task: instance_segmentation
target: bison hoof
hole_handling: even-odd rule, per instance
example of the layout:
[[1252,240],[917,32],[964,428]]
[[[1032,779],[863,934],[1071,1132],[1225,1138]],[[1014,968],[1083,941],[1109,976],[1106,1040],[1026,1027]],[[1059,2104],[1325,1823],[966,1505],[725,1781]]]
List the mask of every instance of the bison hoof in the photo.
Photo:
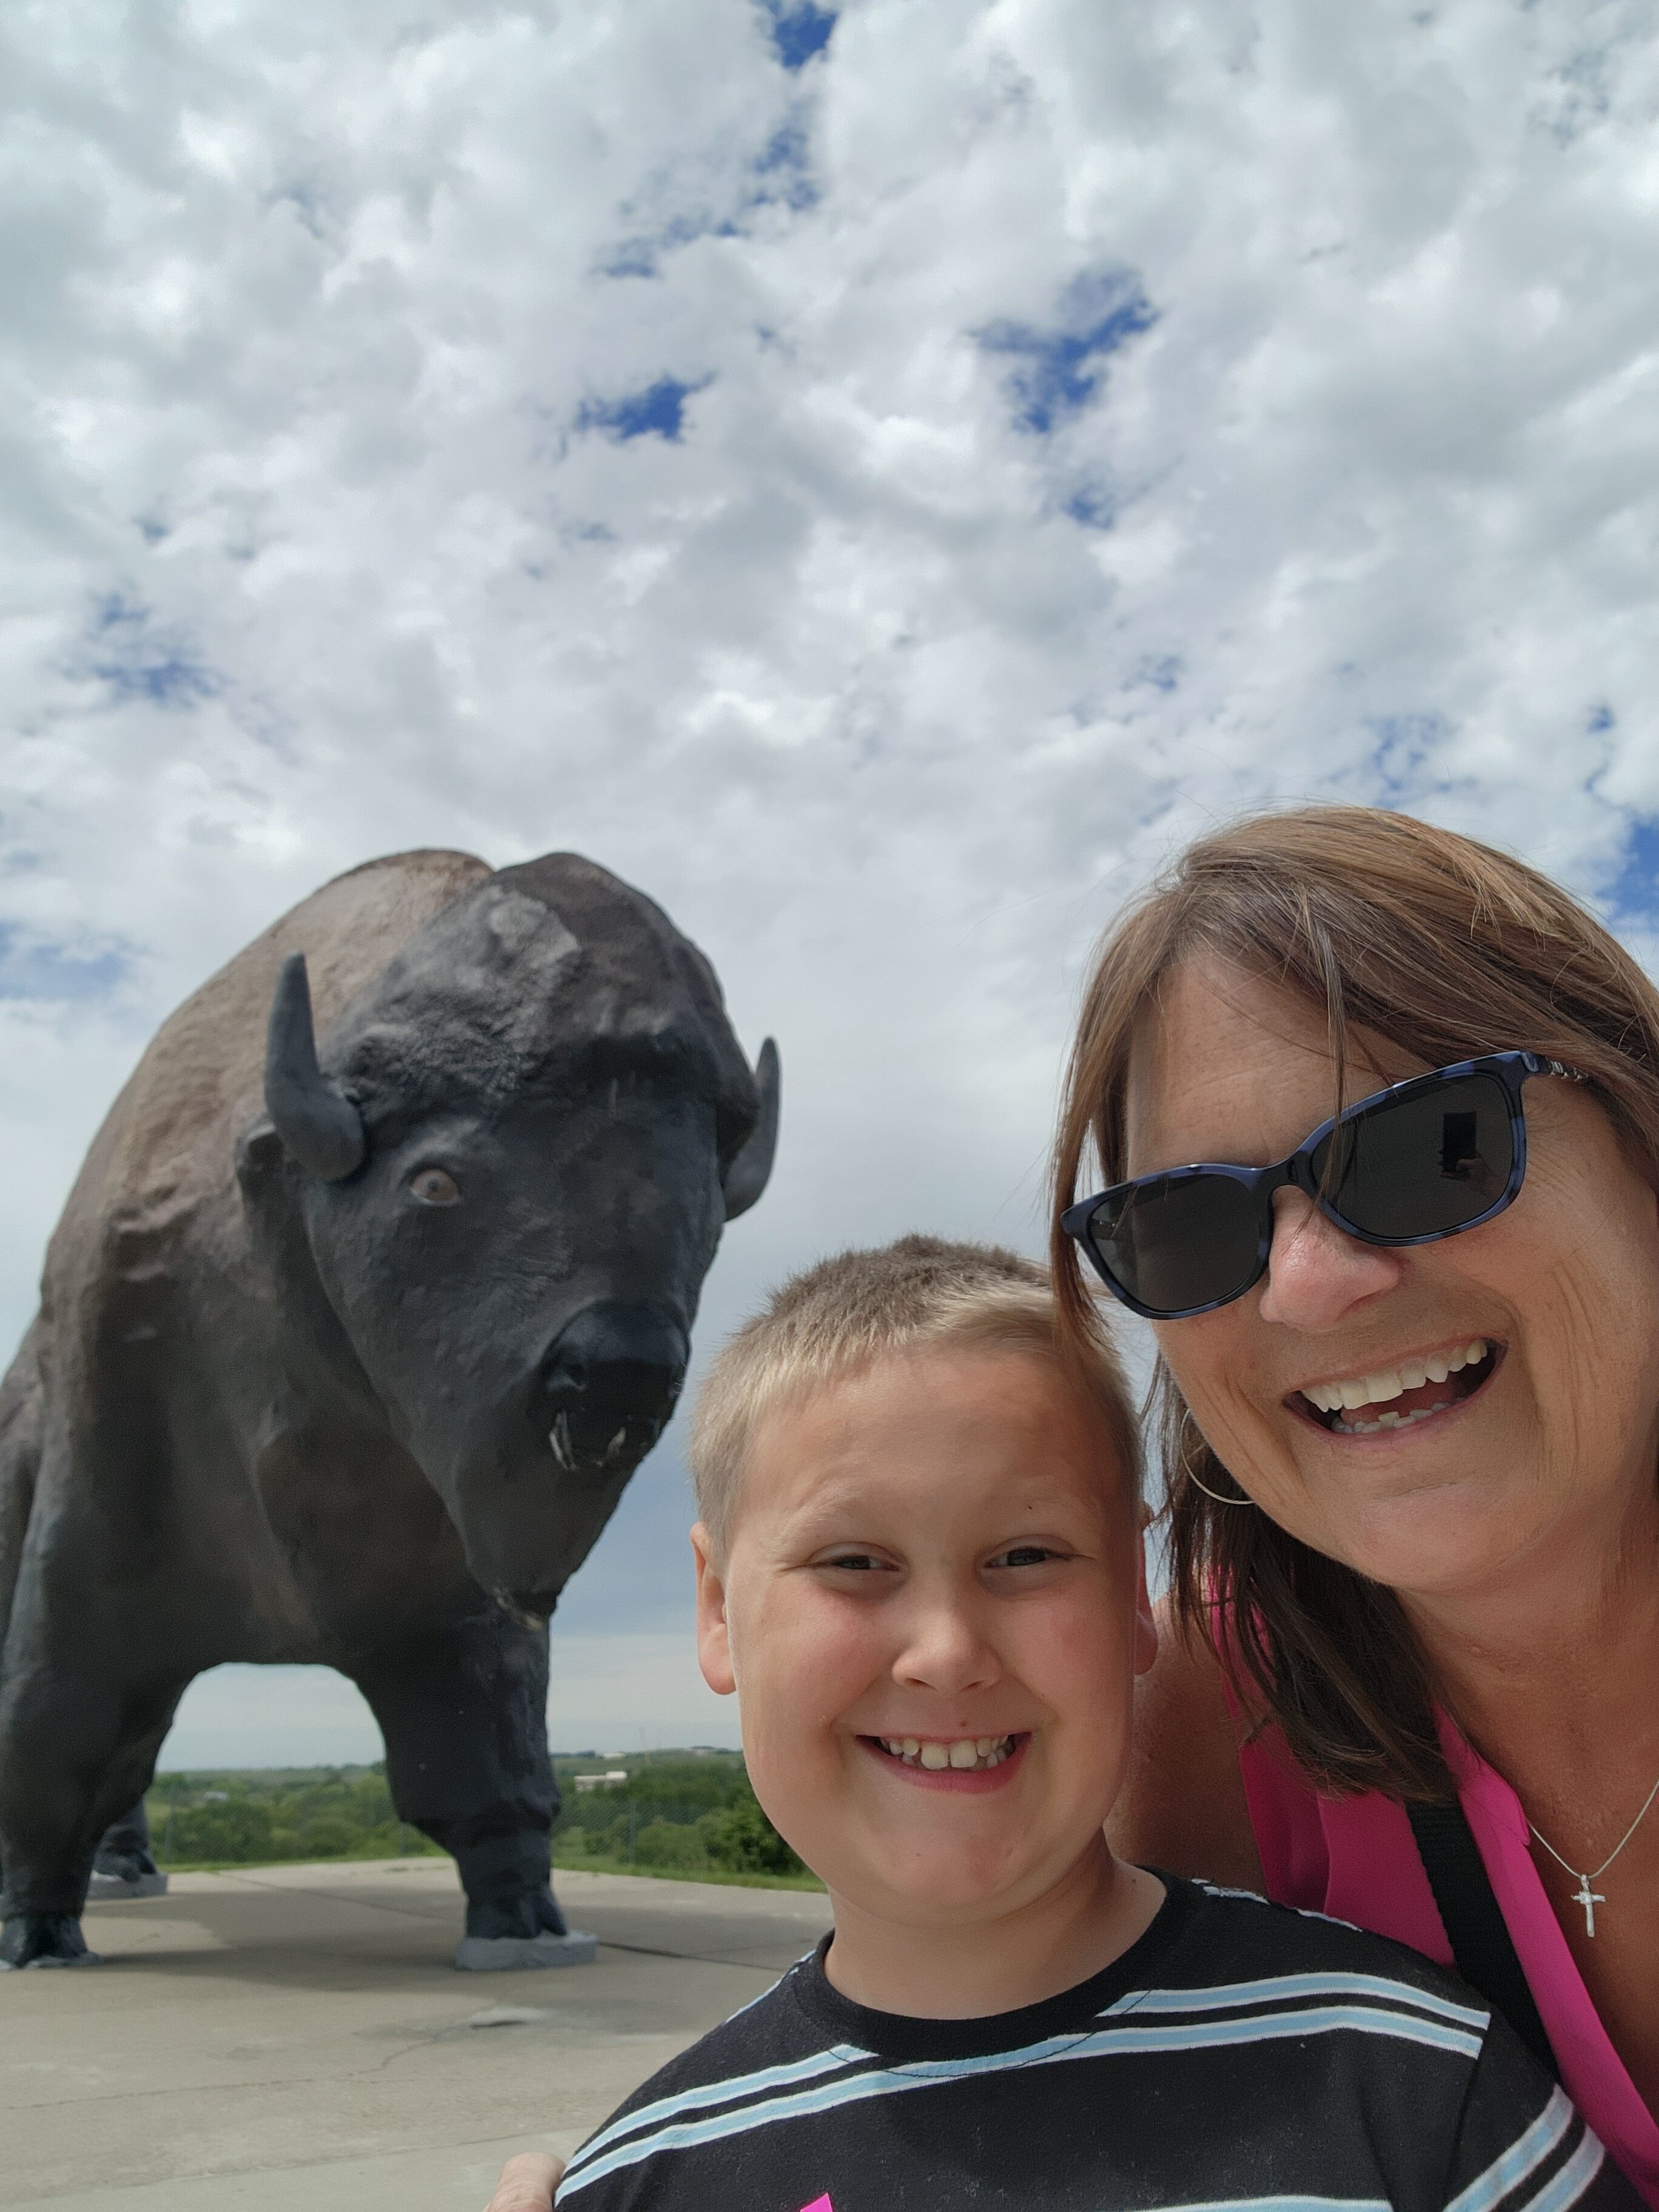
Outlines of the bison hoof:
[[549,1887],[544,1886],[538,1891],[528,1891],[507,1899],[485,1898],[468,1904],[465,1932],[468,1939],[530,1941],[545,1933],[562,1937],[567,1931],[567,1923]]
[[594,1963],[597,1954],[598,1937],[578,1930],[558,1934],[544,1931],[532,1938],[465,1936],[458,1947],[454,1964],[464,1971],[492,1972],[551,1968]]
[[75,1967],[101,1964],[98,1955],[88,1948],[76,1916],[26,1913],[6,1919],[0,1932],[0,1970]]
[[95,1860],[88,1889],[89,1899],[132,1899],[167,1894],[167,1875],[160,1872],[148,1850],[127,1851],[100,1851]]

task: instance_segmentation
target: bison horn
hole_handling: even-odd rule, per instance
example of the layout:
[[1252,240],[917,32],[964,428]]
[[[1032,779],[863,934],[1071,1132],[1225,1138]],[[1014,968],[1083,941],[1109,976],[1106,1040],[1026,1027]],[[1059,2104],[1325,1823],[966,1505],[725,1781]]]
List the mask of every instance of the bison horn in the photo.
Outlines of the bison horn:
[[319,1069],[306,960],[298,951],[285,959],[273,999],[268,1031],[264,1097],[270,1119],[287,1152],[301,1167],[324,1181],[337,1182],[352,1173],[362,1163],[366,1147],[362,1121],[355,1104]]
[[769,1037],[761,1047],[755,1072],[760,1099],[760,1113],[752,1133],[732,1160],[723,1176],[726,1220],[731,1221],[749,1209],[760,1197],[769,1178],[778,1133],[781,1075],[779,1057],[775,1043]]

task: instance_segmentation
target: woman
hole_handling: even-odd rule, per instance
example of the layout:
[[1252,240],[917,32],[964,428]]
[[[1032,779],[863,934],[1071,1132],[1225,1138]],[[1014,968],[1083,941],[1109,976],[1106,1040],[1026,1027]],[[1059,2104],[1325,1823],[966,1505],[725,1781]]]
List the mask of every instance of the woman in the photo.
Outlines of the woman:
[[[1097,1326],[1081,1258],[1152,1322],[1158,1349],[1173,1587],[1162,1652],[1146,1688],[1138,1775],[1114,1842],[1130,1856],[1335,1913],[1460,1963],[1554,2061],[1565,2086],[1648,2200],[1659,2206],[1659,993],[1607,933],[1557,887],[1504,854],[1394,814],[1316,808],[1240,823],[1197,844],[1102,946],[1073,1057],[1057,1156],[1056,1273],[1075,1328]],[[1310,1146],[1331,1115],[1389,1091]]]

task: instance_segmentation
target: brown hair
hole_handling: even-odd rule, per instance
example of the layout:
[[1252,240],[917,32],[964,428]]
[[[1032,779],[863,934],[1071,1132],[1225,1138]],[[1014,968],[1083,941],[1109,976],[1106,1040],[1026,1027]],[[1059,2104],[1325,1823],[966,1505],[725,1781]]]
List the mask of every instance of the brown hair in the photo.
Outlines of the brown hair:
[[[1397,1044],[1428,1067],[1498,1049],[1529,1048],[1581,1070],[1643,1171],[1659,1182],[1659,992],[1611,934],[1561,888],[1508,854],[1398,813],[1354,807],[1314,807],[1243,819],[1195,842],[1109,930],[1096,957],[1070,1061],[1054,1158],[1054,1279],[1063,1323],[1083,1342],[1100,1326],[1101,1307],[1057,1218],[1091,1163],[1105,1185],[1124,1179],[1126,1093],[1134,1024],[1169,973],[1194,955],[1206,955],[1272,982],[1326,1012],[1340,1098],[1346,1034],[1358,1026]],[[1186,1632],[1212,1634],[1211,1607],[1226,1625],[1220,1656],[1246,1705],[1279,1724],[1296,1759],[1322,1789],[1340,1796],[1376,1787],[1404,1800],[1443,1798],[1449,1786],[1434,1733],[1427,1668],[1395,1593],[1293,1539],[1265,1514],[1214,1503],[1199,1485],[1225,1496],[1239,1488],[1204,1440],[1161,1360],[1152,1393],[1159,1414],[1175,1604]]]
[[790,1278],[722,1348],[698,1395],[688,1454],[699,1511],[719,1552],[723,1552],[750,1440],[759,1421],[776,1407],[857,1372],[880,1357],[952,1345],[1026,1352],[1053,1361],[1098,1413],[1127,1502],[1139,1495],[1140,1454],[1138,1425],[1119,1359],[1106,1334],[1097,1328],[1077,1348],[1062,1328],[1047,1268],[1000,1248],[910,1234],[881,1249],[847,1250]]

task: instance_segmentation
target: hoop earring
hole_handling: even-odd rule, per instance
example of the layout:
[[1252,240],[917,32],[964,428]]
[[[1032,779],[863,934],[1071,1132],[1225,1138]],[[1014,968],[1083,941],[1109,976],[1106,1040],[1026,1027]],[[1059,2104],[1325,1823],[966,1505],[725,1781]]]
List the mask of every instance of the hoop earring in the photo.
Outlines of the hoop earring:
[[1247,1494],[1231,1499],[1214,1492],[1201,1481],[1187,1462],[1183,1458],[1182,1474],[1208,1498],[1218,1504],[1230,1506],[1255,1506],[1258,1502]]

